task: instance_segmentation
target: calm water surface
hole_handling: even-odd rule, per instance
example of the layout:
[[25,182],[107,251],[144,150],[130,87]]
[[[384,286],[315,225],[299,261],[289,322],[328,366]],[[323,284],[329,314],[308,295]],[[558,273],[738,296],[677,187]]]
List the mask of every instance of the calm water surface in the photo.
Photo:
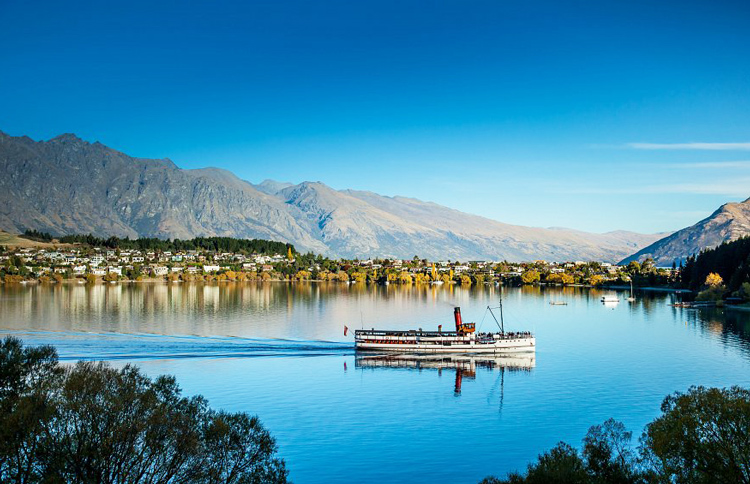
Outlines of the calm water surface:
[[[668,307],[674,296],[666,293],[640,293],[636,303],[623,302],[606,306],[599,302],[602,291],[574,288],[523,288],[503,290],[507,330],[535,330],[538,348],[535,355],[524,358],[444,358],[410,359],[355,356],[351,336],[343,337],[343,326],[403,329],[452,327],[452,307],[461,306],[464,319],[481,323],[480,331],[494,330],[494,321],[484,313],[488,304],[497,305],[500,290],[490,286],[468,289],[452,287],[374,287],[317,283],[232,283],[216,285],[143,284],[36,286],[0,286],[0,335],[13,334],[32,344],[49,343],[56,345],[63,359],[106,359],[119,364],[134,361],[150,374],[174,373],[186,393],[206,395],[213,407],[258,414],[276,438],[296,483],[394,482],[473,483],[486,476],[521,469],[539,453],[562,439],[577,445],[589,427],[611,417],[622,421],[637,435],[658,413],[664,395],[696,385],[750,385],[750,313],[688,310]],[[566,306],[550,306],[549,300],[568,302]]]

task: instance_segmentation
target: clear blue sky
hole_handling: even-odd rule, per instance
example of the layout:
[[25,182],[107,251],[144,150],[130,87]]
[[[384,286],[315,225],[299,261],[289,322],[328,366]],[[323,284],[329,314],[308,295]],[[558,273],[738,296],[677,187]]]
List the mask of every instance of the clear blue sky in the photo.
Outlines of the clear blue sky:
[[722,203],[750,198],[750,2],[556,1],[309,1],[39,2],[1,0],[0,15],[0,131],[44,140],[67,131],[138,157],[170,158],[183,168],[220,166],[254,183],[269,178],[284,181],[320,180],[336,188],[354,188],[424,199],[510,223],[538,226],[564,226],[597,232],[619,229],[653,232],[679,229],[707,215]]

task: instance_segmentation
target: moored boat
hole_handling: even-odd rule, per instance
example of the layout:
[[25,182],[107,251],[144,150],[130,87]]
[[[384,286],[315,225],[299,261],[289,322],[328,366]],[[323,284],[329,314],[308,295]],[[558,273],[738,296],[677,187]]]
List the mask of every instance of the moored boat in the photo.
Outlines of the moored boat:
[[[535,351],[536,344],[534,335],[529,331],[513,332],[505,332],[502,320],[502,303],[501,307],[501,318],[498,324],[500,331],[495,333],[489,332],[476,333],[476,323],[463,323],[459,306],[454,309],[455,331],[442,331],[442,325],[438,327],[438,331],[409,330],[406,331],[369,329],[355,330],[355,348],[359,350],[380,351],[394,351],[404,353],[489,353],[526,352]],[[488,307],[493,316],[492,309]]]

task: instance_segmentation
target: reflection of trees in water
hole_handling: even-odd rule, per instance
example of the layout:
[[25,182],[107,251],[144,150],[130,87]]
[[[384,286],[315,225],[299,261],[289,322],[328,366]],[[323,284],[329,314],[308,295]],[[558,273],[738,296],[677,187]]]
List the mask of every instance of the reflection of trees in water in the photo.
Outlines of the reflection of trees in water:
[[[435,302],[446,305],[446,318],[450,317],[448,306],[474,296],[475,290],[451,286],[409,285],[378,286],[362,284],[348,284],[320,282],[203,282],[197,283],[129,283],[88,285],[76,284],[41,285],[10,285],[0,288],[3,303],[0,307],[0,322],[13,322],[24,328],[39,329],[136,332],[151,331],[180,334],[191,332],[198,334],[225,334],[221,331],[228,319],[285,320],[311,318],[326,311],[337,317],[343,310],[340,306],[357,305],[356,311],[349,310],[342,321],[350,320],[352,311],[358,315],[360,307],[366,311],[376,305],[401,308]],[[334,299],[346,304],[325,304],[327,299]]]
[[[545,286],[501,287],[490,285],[463,287],[455,285],[389,285],[345,284],[333,282],[213,282],[209,283],[174,283],[10,285],[0,287],[0,328],[75,331],[151,332],[165,334],[236,335],[267,337],[335,338],[346,323],[350,328],[380,326],[437,328],[438,324],[451,325],[452,306],[463,306],[466,318],[480,322],[486,305],[496,305],[501,292],[512,320],[527,321],[524,317],[529,311],[537,311],[551,300],[589,303],[592,308],[600,305],[600,296],[613,291],[579,287]],[[715,334],[727,344],[750,347],[750,313],[718,310],[699,312],[674,309],[673,318],[678,321],[691,321],[707,333]],[[621,291],[622,300],[616,308],[659,322],[672,312],[665,305],[678,296],[668,293],[638,291],[633,304],[624,300],[629,291]]]
[[692,309],[674,308],[675,318],[679,321],[683,321],[693,327],[699,329],[702,333],[718,339],[723,345],[734,348],[740,348],[746,355],[750,357],[750,312],[718,308]]

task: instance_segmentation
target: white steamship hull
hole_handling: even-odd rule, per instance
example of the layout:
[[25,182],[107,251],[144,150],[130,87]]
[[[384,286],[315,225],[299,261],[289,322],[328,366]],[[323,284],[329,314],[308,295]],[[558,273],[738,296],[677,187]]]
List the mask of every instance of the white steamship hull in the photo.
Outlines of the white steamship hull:
[[402,353],[420,353],[424,354],[453,353],[477,353],[485,354],[519,352],[535,352],[535,338],[527,338],[522,340],[489,344],[470,344],[438,345],[416,343],[384,344],[369,342],[356,342],[356,349],[360,350],[379,351],[392,351]]

